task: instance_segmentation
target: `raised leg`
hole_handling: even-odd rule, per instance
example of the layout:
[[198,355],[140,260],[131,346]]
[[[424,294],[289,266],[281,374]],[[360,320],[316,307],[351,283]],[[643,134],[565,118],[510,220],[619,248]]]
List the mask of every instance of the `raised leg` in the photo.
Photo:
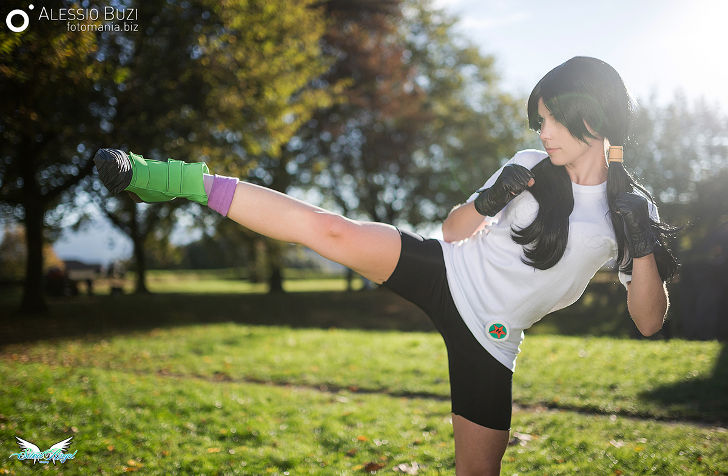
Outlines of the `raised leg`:
[[394,226],[378,223],[351,220],[270,189],[242,182],[228,189],[229,178],[222,177],[220,194],[215,194],[215,181],[209,193],[205,186],[204,174],[209,171],[205,163],[186,163],[170,159],[164,162],[149,159],[117,149],[98,149],[94,159],[101,180],[113,195],[125,190],[146,202],[168,201],[180,196],[211,207],[245,227],[271,238],[305,245],[325,257],[355,270],[371,281],[382,283],[393,273],[399,258],[401,246],[399,234]]
[[507,447],[509,435],[509,431],[487,428],[470,421],[460,415],[452,414],[455,445],[456,476],[495,476],[500,475],[501,461]]
[[394,270],[398,261],[401,249],[401,243],[399,234],[395,227],[387,224],[352,220],[270,189],[241,181],[237,186],[227,217],[251,230],[273,239],[300,244],[312,249],[324,257],[348,267],[370,280],[380,284],[388,279]]

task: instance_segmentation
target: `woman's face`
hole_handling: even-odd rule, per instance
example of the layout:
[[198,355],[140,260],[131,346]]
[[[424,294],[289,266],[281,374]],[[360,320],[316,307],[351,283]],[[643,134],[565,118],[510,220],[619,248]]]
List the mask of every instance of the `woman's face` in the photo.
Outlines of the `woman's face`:
[[[559,166],[572,165],[585,160],[593,160],[593,155],[603,156],[604,143],[602,139],[586,138],[587,143],[579,140],[572,136],[566,126],[555,120],[541,98],[539,98],[538,107],[539,120],[541,125],[539,134],[543,145],[553,164]],[[592,135],[598,136],[587,124],[587,128]]]

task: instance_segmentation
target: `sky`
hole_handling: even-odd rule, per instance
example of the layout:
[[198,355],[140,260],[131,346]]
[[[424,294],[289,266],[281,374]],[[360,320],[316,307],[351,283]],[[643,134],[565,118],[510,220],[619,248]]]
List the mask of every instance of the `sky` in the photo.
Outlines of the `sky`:
[[[574,56],[592,56],[606,61],[619,72],[633,96],[639,101],[645,101],[653,94],[659,103],[668,102],[679,88],[690,101],[702,96],[728,113],[728,59],[725,28],[728,17],[728,0],[630,0],[576,1],[554,0],[549,1],[467,0],[433,0],[435,6],[461,18],[455,27],[462,38],[475,44],[483,54],[493,55],[503,89],[525,97],[542,76],[554,67]],[[132,252],[131,241],[98,217],[85,232],[65,234],[53,247],[61,258],[106,263],[118,258],[127,258]]]
[[726,25],[728,18],[728,0],[640,0],[580,1],[434,0],[434,4],[461,18],[457,29],[464,37],[479,47],[482,53],[495,55],[497,69],[501,74],[503,86],[508,90],[526,95],[545,73],[573,56],[592,56],[604,60],[617,70],[634,96],[645,99],[655,90],[658,100],[665,101],[673,97],[674,90],[681,87],[689,99],[702,95],[721,104],[724,111],[728,111],[728,63]]

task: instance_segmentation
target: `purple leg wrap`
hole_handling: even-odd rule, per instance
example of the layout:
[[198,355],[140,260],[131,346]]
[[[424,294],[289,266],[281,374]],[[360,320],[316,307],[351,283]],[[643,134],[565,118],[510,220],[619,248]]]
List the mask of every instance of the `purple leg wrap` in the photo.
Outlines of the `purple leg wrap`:
[[208,206],[219,213],[223,216],[227,216],[236,188],[237,184],[239,180],[237,178],[215,175],[210,191],[208,194]]
[[209,197],[212,186],[214,179],[214,175],[204,174],[203,175],[203,185],[209,200]]

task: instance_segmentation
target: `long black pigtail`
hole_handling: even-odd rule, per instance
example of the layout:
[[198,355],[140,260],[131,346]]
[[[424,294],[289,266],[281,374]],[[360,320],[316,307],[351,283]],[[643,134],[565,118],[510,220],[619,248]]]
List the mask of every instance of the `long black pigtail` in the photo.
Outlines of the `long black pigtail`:
[[[616,260],[620,271],[631,275],[632,271],[633,260],[628,251],[623,220],[615,211],[615,199],[622,193],[632,193],[637,190],[651,201],[655,205],[654,198],[643,186],[639,184],[625,168],[621,162],[610,162],[609,166],[607,184],[607,196],[610,212],[610,217],[614,228],[618,249],[618,254]],[[680,229],[666,223],[656,221],[650,218],[652,231],[656,242],[654,255],[660,276],[663,281],[670,281],[675,275],[678,268],[678,261],[669,248],[669,239],[676,237]]]
[[552,267],[560,260],[565,251],[568,240],[569,230],[569,218],[574,206],[574,199],[572,190],[571,181],[564,167],[553,165],[548,156],[532,168],[535,180],[534,185],[528,189],[539,204],[539,211],[533,222],[525,228],[518,230],[513,227],[511,236],[514,241],[523,246],[525,258],[521,260],[526,264],[542,270]]

